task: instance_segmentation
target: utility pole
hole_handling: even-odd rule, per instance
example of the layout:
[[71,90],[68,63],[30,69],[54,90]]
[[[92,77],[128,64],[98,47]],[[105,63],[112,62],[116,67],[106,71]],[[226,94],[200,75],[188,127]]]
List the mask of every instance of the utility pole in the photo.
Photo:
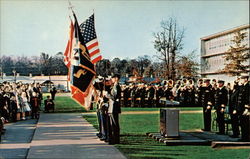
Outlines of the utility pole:
[[16,83],[16,70],[15,69],[12,71],[14,75],[14,83]]

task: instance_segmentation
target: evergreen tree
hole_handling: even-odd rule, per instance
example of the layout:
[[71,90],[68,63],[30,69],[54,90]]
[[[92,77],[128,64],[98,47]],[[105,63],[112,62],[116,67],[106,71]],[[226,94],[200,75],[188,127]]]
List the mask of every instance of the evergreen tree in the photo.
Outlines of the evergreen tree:
[[235,34],[234,39],[231,41],[234,43],[226,53],[224,56],[225,60],[226,60],[224,70],[223,68],[223,72],[228,74],[231,75],[238,76],[242,73],[247,73],[249,70],[250,64],[249,66],[249,61],[250,55],[249,48],[247,48],[247,44],[243,44],[242,42],[243,42],[246,36],[246,32],[242,33],[241,33],[239,29]]

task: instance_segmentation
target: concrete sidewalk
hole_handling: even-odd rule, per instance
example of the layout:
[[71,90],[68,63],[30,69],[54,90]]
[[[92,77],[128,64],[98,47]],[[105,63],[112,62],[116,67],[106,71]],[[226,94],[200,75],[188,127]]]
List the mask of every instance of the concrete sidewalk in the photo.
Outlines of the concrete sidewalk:
[[95,158],[93,159],[102,158],[122,159],[126,157],[121,153],[113,146],[105,143],[99,140],[96,136],[96,129],[84,119],[83,119],[81,115],[77,113],[57,114],[47,114],[41,114],[33,139],[30,145],[30,149],[27,157],[28,159],[39,158]]
[[9,123],[5,125],[6,131],[6,132],[2,137],[2,141],[0,145],[0,157],[1,159],[12,158],[25,159],[30,146],[30,143],[32,139],[36,126],[37,120],[35,119],[29,119],[29,120],[14,122],[16,123]]

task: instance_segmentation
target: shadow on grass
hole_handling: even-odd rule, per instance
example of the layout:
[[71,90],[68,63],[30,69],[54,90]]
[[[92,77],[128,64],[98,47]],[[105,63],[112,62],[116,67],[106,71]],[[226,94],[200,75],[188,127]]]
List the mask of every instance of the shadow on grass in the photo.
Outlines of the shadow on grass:
[[144,158],[149,159],[163,158],[167,158],[171,159],[172,158],[176,158],[173,156],[180,156],[184,157],[185,155],[186,154],[182,151],[184,150],[178,150],[168,149],[168,147],[164,146],[164,144],[156,142],[144,135],[132,134],[123,134],[120,136],[121,144],[116,145],[116,147],[120,150],[129,158]]
[[99,128],[96,115],[83,115],[83,119],[84,118],[90,123],[94,126],[95,129],[99,130]]

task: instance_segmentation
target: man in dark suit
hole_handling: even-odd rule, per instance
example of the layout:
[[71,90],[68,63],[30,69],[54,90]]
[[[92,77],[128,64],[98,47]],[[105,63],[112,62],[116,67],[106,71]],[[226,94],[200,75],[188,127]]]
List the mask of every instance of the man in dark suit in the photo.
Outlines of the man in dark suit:
[[217,116],[217,121],[219,129],[219,133],[217,134],[225,134],[225,127],[224,114],[225,110],[228,100],[228,92],[226,88],[224,86],[224,81],[220,80],[218,82],[218,87],[215,91],[214,100],[215,101],[214,106],[216,110]]
[[244,141],[250,141],[250,111],[249,113],[250,105],[250,85],[248,80],[249,78],[249,76],[242,76],[240,80],[241,85],[239,89],[238,100],[237,104],[238,108],[237,110],[239,114],[240,123],[241,129],[241,134],[242,136],[241,140]]
[[120,102],[121,96],[121,88],[119,84],[119,82],[120,76],[116,74],[112,76],[112,81],[113,85],[112,85],[110,93],[106,94],[106,97],[109,98],[109,102],[108,115],[109,119],[108,126],[108,136],[109,144],[119,144],[120,142],[120,134],[119,119],[119,115],[121,112]]
[[204,128],[204,129],[201,130],[205,131],[211,131],[211,111],[213,98],[212,95],[212,87],[210,83],[210,80],[208,79],[207,78],[204,82],[204,86],[202,90],[201,97],[201,102],[203,109]]
[[56,96],[57,91],[55,87],[53,87],[50,91],[52,99],[53,101],[55,98],[55,94]]

